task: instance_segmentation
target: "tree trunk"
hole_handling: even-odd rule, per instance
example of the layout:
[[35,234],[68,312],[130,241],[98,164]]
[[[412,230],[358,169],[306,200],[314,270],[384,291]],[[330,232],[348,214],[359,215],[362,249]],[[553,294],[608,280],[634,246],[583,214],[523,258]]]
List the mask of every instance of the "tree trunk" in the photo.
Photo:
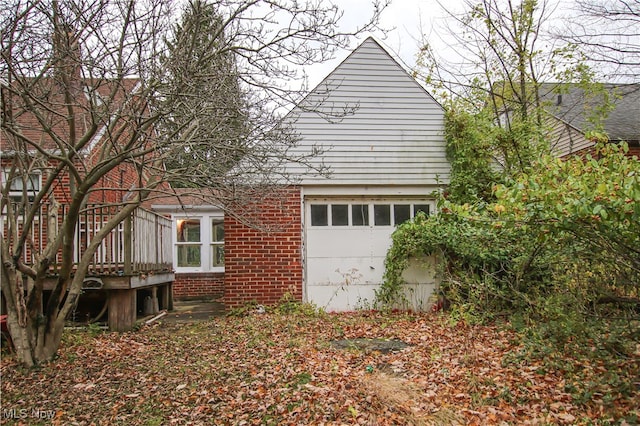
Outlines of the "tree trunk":
[[14,346],[16,356],[19,363],[26,367],[33,367],[51,361],[55,356],[59,347],[64,327],[64,320],[60,321],[52,321],[51,326],[47,326],[49,322],[46,318],[41,315],[35,316],[27,316],[24,326],[18,320],[18,316],[15,310],[7,308],[7,324]]
[[[7,326],[12,339],[17,359],[19,363],[26,367],[31,367],[51,361],[55,356],[61,340],[64,327],[64,319],[58,316],[50,317],[43,315],[41,307],[32,306],[30,310],[25,303],[25,291],[22,274],[15,266],[3,259],[2,270],[2,294],[5,299],[7,311]],[[37,281],[45,278],[41,277],[34,280],[27,278],[27,285],[30,287],[37,286],[42,289],[42,283]]]

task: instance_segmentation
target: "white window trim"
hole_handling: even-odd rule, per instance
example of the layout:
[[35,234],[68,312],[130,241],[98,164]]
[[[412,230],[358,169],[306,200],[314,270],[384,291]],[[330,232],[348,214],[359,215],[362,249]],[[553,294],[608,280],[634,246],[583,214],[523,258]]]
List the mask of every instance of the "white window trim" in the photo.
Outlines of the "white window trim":
[[[36,186],[35,190],[27,191],[28,196],[34,196],[41,190],[42,186],[42,173],[39,171],[34,171],[29,173],[30,177],[31,176],[37,177],[36,182]],[[14,198],[21,198],[23,195],[23,190],[11,190],[8,192],[8,196]],[[4,167],[2,170],[2,184],[3,188],[9,184],[8,179],[8,173]]]
[[[212,222],[214,221],[221,222],[224,228],[224,218],[220,218],[214,215],[208,215],[208,223],[210,227],[209,239],[208,241],[209,247],[208,260],[212,262],[214,248],[221,246],[225,249],[224,239],[221,241],[213,241],[213,226]],[[224,272],[224,266],[220,267],[221,266],[214,266],[210,265],[210,270],[214,272]]]
[[[224,273],[225,267],[211,266],[212,254],[211,250],[214,245],[212,238],[212,220],[224,220],[223,214],[219,213],[208,214],[205,213],[201,214],[172,214],[172,234],[174,266],[175,273]],[[200,242],[201,254],[200,252],[201,263],[200,267],[178,267],[178,251],[177,232],[177,224],[178,220],[185,220],[187,219],[196,219],[200,220]]]
[[[30,175],[37,176],[36,187],[35,191],[27,191],[28,197],[34,197],[41,191],[42,185],[42,173],[39,171],[34,171],[30,173]],[[17,191],[12,191],[10,190],[7,195],[11,199],[15,201],[13,202],[19,204],[22,200],[23,194],[23,190]],[[0,176],[1,180],[2,192],[8,184],[7,172],[6,168],[2,168]],[[5,206],[0,213],[0,216],[6,216],[7,212]],[[22,213],[20,213],[17,220],[24,220]],[[4,219],[0,225],[4,228]],[[36,221],[39,219],[37,217],[33,219]]]

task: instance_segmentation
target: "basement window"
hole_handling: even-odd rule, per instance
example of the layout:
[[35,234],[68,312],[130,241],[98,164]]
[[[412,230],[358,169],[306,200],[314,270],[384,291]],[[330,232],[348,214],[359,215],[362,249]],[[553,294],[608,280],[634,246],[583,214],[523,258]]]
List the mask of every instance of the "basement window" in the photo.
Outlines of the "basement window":
[[429,216],[430,212],[430,206],[427,204],[417,204],[415,205],[414,206],[414,213],[413,215],[414,217],[419,214],[418,213],[422,212],[427,216]]

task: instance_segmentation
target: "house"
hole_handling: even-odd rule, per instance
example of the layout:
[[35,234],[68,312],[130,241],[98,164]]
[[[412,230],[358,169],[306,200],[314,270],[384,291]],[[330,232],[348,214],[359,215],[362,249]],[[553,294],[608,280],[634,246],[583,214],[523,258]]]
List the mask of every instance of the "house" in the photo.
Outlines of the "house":
[[[603,131],[607,134],[611,142],[626,141],[629,146],[629,155],[637,155],[640,159],[640,84],[601,84],[601,90],[590,93],[584,90],[583,86],[572,84],[548,83],[542,85],[540,91],[546,109],[552,116],[551,125],[552,149],[557,155],[562,157],[574,154],[581,154],[593,148],[594,142],[585,136],[587,131],[594,130],[595,126],[601,126]],[[603,108],[606,102],[610,103],[610,108]]]
[[[399,63],[378,41],[368,37],[285,117],[285,122],[293,125],[300,138],[298,149],[302,154],[321,147],[322,154],[315,158],[316,166],[327,165],[330,176],[307,174],[306,169],[293,164],[288,166],[290,172],[299,176],[299,183],[284,188],[260,209],[260,214],[282,225],[270,230],[253,229],[214,206],[200,205],[192,200],[153,202],[153,210],[171,217],[175,274],[174,293],[175,298],[200,297],[221,297],[227,307],[235,307],[252,302],[272,305],[285,297],[311,302],[330,311],[341,311],[370,306],[383,279],[384,261],[395,227],[420,212],[433,213],[436,208],[434,193],[448,183],[450,167],[445,154],[444,109]],[[416,264],[408,276],[407,298],[415,309],[425,308],[435,284],[433,275],[421,273],[422,265]]]
[[[126,116],[130,102],[136,102],[137,79],[112,80],[83,78],[78,59],[73,58],[72,66],[35,78],[29,76],[10,82],[2,82],[2,127],[0,135],[0,181],[3,194],[0,228],[9,253],[17,243],[11,228],[18,234],[24,229],[25,212],[38,195],[43,195],[41,206],[35,213],[27,239],[27,248],[18,254],[26,265],[31,265],[52,237],[51,227],[60,227],[68,213],[72,195],[78,190],[77,179],[101,161],[101,156],[108,148],[118,150],[118,137],[124,138],[136,130]],[[174,277],[172,268],[170,220],[147,209],[138,208],[105,237],[90,261],[78,309],[83,310],[77,319],[85,321],[108,313],[109,327],[115,330],[125,330],[133,326],[137,313],[143,310],[145,300],[158,301],[151,304],[151,311],[172,307],[171,288]],[[77,221],[73,253],[73,269],[77,267],[90,242],[107,221],[119,213],[123,202],[129,199],[146,181],[133,162],[126,160],[100,178],[88,194]],[[57,284],[63,252],[61,248],[44,283],[44,304]],[[63,168],[56,172],[59,165],[66,162],[73,165],[74,174]],[[16,213],[14,222],[8,217],[14,208]],[[71,81],[64,85],[60,79]],[[69,65],[61,60],[61,67]]]

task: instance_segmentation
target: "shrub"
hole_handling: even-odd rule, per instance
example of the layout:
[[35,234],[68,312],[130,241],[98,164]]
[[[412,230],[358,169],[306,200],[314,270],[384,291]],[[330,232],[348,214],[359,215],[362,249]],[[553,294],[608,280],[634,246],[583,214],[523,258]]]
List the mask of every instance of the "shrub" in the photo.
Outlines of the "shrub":
[[602,300],[637,299],[640,279],[640,163],[637,158],[626,156],[626,144],[599,144],[595,154],[563,160],[544,155],[532,164],[531,171],[492,188],[495,199],[490,202],[479,200],[471,204],[461,204],[442,199],[439,203],[440,214],[432,217],[420,217],[399,227],[393,235],[393,244],[386,257],[385,282],[377,297],[381,303],[391,303],[398,294],[402,272],[411,256],[436,254],[441,261],[442,289],[454,305],[466,306],[465,311],[492,318],[497,314],[524,313],[535,321],[556,323],[560,341],[575,332],[582,319]]

